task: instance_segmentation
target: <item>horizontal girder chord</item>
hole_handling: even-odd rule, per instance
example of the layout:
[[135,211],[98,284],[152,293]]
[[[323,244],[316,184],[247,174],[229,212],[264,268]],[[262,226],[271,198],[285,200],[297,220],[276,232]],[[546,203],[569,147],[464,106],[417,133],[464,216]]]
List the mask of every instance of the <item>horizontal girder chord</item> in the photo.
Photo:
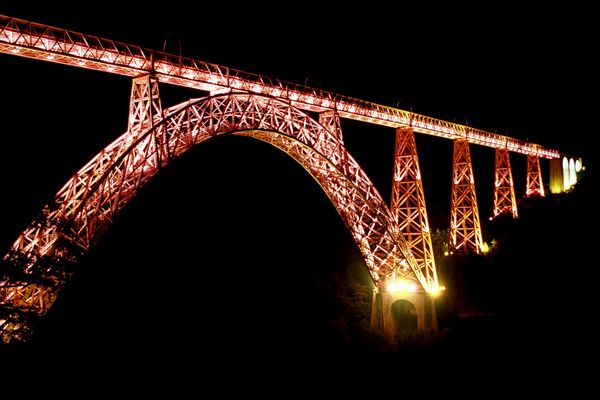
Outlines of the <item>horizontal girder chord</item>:
[[136,46],[0,15],[0,52],[117,74],[135,76],[152,72],[160,82],[214,92],[226,90],[251,92],[257,94],[272,96],[289,102],[299,109],[321,112],[334,109],[342,117],[390,127],[411,127],[416,132],[452,139],[462,139],[471,143],[494,148],[507,147],[510,151],[552,159],[560,156],[558,151],[527,142],[442,120],[317,89],[291,83],[196,60],[151,50]]

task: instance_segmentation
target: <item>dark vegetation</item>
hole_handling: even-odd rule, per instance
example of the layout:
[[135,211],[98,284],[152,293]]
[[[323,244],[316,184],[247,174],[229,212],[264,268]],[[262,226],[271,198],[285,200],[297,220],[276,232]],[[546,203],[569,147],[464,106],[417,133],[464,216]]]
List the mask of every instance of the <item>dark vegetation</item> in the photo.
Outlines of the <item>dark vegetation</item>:
[[[443,247],[437,247],[440,277],[448,289],[438,302],[440,333],[435,336],[402,337],[397,345],[386,344],[368,328],[372,285],[362,261],[342,223],[322,193],[299,168],[288,168],[291,184],[281,181],[281,174],[260,167],[264,165],[292,163],[285,155],[270,151],[262,155],[273,158],[245,171],[243,167],[263,146],[252,141],[223,139],[190,152],[146,187],[81,266],[28,344],[4,347],[0,355],[11,380],[29,370],[47,391],[77,391],[65,379],[110,394],[122,384],[124,392],[140,395],[164,391],[174,399],[194,389],[199,394],[217,391],[219,397],[257,395],[280,398],[330,395],[363,398],[386,393],[426,393],[425,398],[448,394],[479,398],[503,397],[519,387],[546,392],[549,378],[557,385],[585,379],[584,368],[576,361],[597,351],[593,329],[596,276],[591,255],[592,237],[583,230],[592,224],[591,176],[587,176],[570,194],[521,201],[519,220],[501,218],[486,226],[488,242],[493,238],[491,251],[486,256],[460,255],[443,256]],[[223,145],[237,161],[221,159]],[[436,243],[443,245],[444,232],[436,232]],[[305,198],[314,198],[317,204],[304,205]],[[257,194],[263,191],[271,193],[269,199]],[[281,218],[264,218],[268,213]],[[201,181],[203,190],[193,187]],[[278,184],[278,191],[266,190]]]

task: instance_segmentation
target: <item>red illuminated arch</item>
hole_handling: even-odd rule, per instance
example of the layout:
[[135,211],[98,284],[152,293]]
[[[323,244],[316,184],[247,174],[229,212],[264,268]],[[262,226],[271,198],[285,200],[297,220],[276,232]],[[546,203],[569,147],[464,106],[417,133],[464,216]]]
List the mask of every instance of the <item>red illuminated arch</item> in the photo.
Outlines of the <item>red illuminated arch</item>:
[[[308,115],[287,102],[264,96],[238,93],[214,96],[186,102],[166,110],[164,118],[155,120],[152,126],[144,129],[128,131],[104,149],[70,179],[55,197],[55,204],[47,209],[42,216],[20,235],[6,259],[18,260],[25,273],[41,273],[46,276],[48,284],[15,285],[0,290],[0,304],[42,315],[50,307],[63,283],[70,275],[69,270],[56,270],[46,260],[74,261],[82,254],[88,252],[99,237],[111,224],[116,215],[144,184],[171,161],[198,143],[220,134],[234,134],[252,137],[269,143],[291,156],[313,176],[332,201],[358,245],[375,283],[385,282],[395,276],[415,281],[420,288],[426,288],[425,279],[420,272],[388,208],[366,174],[347,151],[339,139]],[[18,324],[0,316],[0,332],[19,329]],[[11,285],[9,279],[3,284]]]

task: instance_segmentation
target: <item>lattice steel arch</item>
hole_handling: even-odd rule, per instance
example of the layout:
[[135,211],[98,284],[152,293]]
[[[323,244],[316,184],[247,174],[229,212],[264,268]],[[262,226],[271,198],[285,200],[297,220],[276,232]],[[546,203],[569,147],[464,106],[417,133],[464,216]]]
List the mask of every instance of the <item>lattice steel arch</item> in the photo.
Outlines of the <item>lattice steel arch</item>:
[[[52,304],[65,280],[71,275],[70,263],[89,250],[111,223],[116,215],[145,183],[149,181],[161,168],[196,144],[220,134],[235,134],[253,137],[268,142],[293,157],[314,177],[332,201],[358,245],[373,279],[378,285],[383,285],[393,277],[401,277],[415,282],[418,288],[428,292],[437,290],[437,282],[429,283],[418,269],[417,264],[387,206],[363,170],[341,144],[338,138],[308,115],[288,103],[270,97],[238,93],[210,97],[183,103],[166,110],[164,119],[157,118],[151,128],[144,130],[134,127],[109,145],[81,169],[60,189],[51,206],[19,236],[4,261],[19,266],[25,275],[39,275],[43,277],[42,283],[20,284],[6,280],[0,283],[0,304],[16,313],[0,318],[0,332],[4,336],[19,337],[21,328],[18,311],[43,315]],[[67,261],[67,267],[62,268],[47,260]],[[162,129],[161,140],[155,140],[157,129]]]

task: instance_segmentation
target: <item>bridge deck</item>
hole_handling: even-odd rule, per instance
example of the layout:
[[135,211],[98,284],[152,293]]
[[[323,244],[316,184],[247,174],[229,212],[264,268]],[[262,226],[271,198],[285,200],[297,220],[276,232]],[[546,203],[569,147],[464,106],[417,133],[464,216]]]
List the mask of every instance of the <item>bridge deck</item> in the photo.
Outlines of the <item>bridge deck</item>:
[[0,15],[0,52],[25,57],[129,76],[138,76],[145,73],[154,72],[160,82],[187,87],[209,92],[233,90],[268,95],[289,101],[300,109],[319,112],[336,109],[341,117],[391,127],[410,126],[417,132],[450,139],[464,138],[471,143],[494,148],[506,148],[514,152],[553,159],[560,157],[560,153],[556,150],[505,136],[399,109],[369,102],[313,88],[221,66],[84,34]]

